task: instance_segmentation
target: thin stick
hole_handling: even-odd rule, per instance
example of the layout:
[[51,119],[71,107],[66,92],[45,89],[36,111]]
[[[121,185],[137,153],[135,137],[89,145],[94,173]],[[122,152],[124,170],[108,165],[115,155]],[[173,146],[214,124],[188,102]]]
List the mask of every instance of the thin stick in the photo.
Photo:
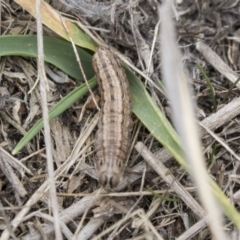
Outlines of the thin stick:
[[[142,195],[145,196],[151,196],[153,193],[148,191],[137,191],[135,192],[120,192],[102,193],[98,195],[101,197],[130,197]],[[96,196],[96,193],[90,194],[92,193],[57,193],[57,196],[70,197],[81,197],[92,196]],[[154,190],[154,194],[155,193],[158,194],[163,194],[167,192],[170,193],[175,192],[174,190],[170,189],[166,189],[164,190]],[[196,187],[185,187],[185,190],[191,192],[196,192]]]
[[146,161],[162,178],[171,188],[171,189],[175,191],[178,195],[195,214],[200,218],[201,218],[205,217],[205,213],[201,206],[196,202],[196,201],[185,189],[174,177],[166,167],[159,161],[155,158],[155,157],[147,148],[142,142],[138,142],[135,147],[136,149]]
[[55,234],[56,239],[62,240],[62,236],[60,228],[59,213],[58,201],[57,200],[55,183],[54,174],[53,160],[52,153],[52,149],[50,133],[49,119],[48,114],[47,99],[47,95],[46,93],[49,89],[45,73],[44,64],[44,57],[43,40],[42,17],[41,4],[41,0],[36,0],[37,26],[37,31],[38,53],[38,75],[40,79],[40,90],[42,98],[43,124],[44,122],[44,134],[46,149],[47,160],[48,174],[48,178],[50,190],[50,197],[51,201],[54,220]]
[[69,36],[69,32],[65,23],[62,19],[62,18],[61,16],[61,20],[64,27],[66,31],[68,37],[72,45],[77,61],[81,72],[83,76],[85,82],[91,95],[95,105],[99,112],[100,110],[100,109],[95,98],[93,93],[92,90],[89,85],[83,68],[81,62],[80,58],[75,45],[70,35]]
[[204,125],[199,122],[197,123],[203,128],[218,142],[232,155],[240,162],[240,158],[226,143],[217,136],[217,134],[216,134],[208,128],[204,126]]
[[187,240],[191,238],[196,235],[199,231],[203,229],[207,226],[208,218],[206,217],[202,219],[196,223],[192,226],[186,231],[175,240]]

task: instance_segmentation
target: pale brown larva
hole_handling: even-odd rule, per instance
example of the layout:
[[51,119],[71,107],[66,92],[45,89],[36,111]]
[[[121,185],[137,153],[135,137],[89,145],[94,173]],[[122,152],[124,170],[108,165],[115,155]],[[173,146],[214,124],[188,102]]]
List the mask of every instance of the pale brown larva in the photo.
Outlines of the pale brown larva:
[[125,73],[123,69],[113,56],[109,50],[100,47],[93,57],[93,66],[96,73],[101,95],[101,110],[100,119],[98,125],[97,137],[95,142],[96,156],[96,167],[100,184],[106,189],[111,189],[117,187],[123,175],[127,158],[130,140],[130,131],[132,123],[131,116],[131,101],[129,89],[129,84]]

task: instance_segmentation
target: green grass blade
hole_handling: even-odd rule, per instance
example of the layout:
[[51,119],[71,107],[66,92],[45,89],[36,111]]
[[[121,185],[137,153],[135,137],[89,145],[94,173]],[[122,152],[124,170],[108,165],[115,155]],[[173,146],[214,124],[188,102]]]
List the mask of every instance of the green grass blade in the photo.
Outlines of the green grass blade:
[[217,107],[217,104],[215,96],[215,92],[212,84],[209,78],[203,68],[197,63],[196,64],[197,68],[199,69],[205,79],[210,90],[211,98],[212,98],[213,106],[214,111],[216,111]]
[[[84,81],[83,77],[81,73],[72,47],[70,43],[64,40],[58,38],[50,37],[44,37],[44,45],[45,61],[52,64],[57,67],[70,76],[79,81]],[[15,35],[17,36],[0,36],[0,56],[20,56],[37,57],[37,40],[36,36],[30,35],[21,36]],[[92,57],[88,52],[77,46],[77,50],[81,60],[82,65],[86,75],[87,79],[91,79],[95,75],[93,69],[91,61]]]
[[134,113],[147,128],[150,132],[173,156],[180,161],[184,168],[187,168],[186,162],[184,161],[183,156],[182,149],[180,145],[180,141],[175,131],[169,122],[164,115],[152,100],[141,81],[130,71],[126,69],[126,73],[130,83],[130,88],[132,96],[132,108]]
[[[78,99],[82,97],[88,92],[88,88],[86,84],[82,84],[82,85],[78,87],[71,92],[59,101],[49,112],[49,120],[51,120],[54,118],[58,116],[75,103]],[[20,141],[17,145],[12,152],[13,155],[19,152],[30,140],[34,138],[39,131],[43,128],[43,119],[39,119],[35,124],[28,132]],[[92,88],[96,86],[97,84],[95,77],[93,79],[88,82],[90,87]]]

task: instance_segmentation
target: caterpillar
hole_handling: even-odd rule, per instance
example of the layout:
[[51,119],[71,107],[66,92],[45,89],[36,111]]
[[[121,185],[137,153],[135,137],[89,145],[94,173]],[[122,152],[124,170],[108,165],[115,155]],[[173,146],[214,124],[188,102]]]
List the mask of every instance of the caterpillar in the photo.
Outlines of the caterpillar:
[[106,189],[112,189],[117,187],[122,178],[124,171],[127,158],[130,141],[130,137],[132,121],[131,116],[132,113],[131,108],[131,101],[129,89],[129,84],[124,70],[123,69],[114,57],[110,50],[100,47],[93,57],[93,66],[97,79],[101,96],[101,100],[100,104],[101,108],[100,112],[100,116],[95,144],[96,156],[96,160],[95,164],[100,185]]

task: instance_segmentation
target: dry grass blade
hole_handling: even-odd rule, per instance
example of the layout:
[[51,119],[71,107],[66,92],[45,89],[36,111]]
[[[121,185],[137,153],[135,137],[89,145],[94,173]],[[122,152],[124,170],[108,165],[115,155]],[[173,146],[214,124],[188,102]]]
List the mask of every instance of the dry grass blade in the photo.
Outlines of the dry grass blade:
[[1,158],[2,156],[5,160],[6,161],[18,171],[21,175],[25,175],[23,173],[24,171],[32,176],[34,175],[30,169],[29,169],[17,159],[15,158],[6,151],[1,147],[0,146],[0,150]]
[[209,225],[213,236],[217,239],[225,239],[225,235],[222,228],[220,213],[208,182],[208,174],[204,164],[204,160],[202,154],[201,146],[198,134],[197,133],[197,127],[195,123],[192,101],[189,89],[187,83],[187,79],[184,73],[183,67],[181,63],[180,55],[175,38],[175,31],[173,26],[173,22],[171,18],[171,1],[167,1],[162,8],[161,15],[162,22],[160,34],[162,47],[162,63],[163,77],[167,90],[169,98],[172,104],[173,118],[176,128],[180,135],[186,158],[190,166],[191,175],[197,183],[200,198],[209,216]]
[[1,156],[0,157],[0,167],[2,171],[11,184],[15,192],[19,194],[20,197],[24,197],[27,193],[23,185],[17,176],[14,172],[13,170],[6,160]]
[[41,8],[42,10],[41,0],[36,0],[36,4],[37,26],[37,31],[38,53],[38,77],[40,80],[40,91],[42,99],[42,111],[43,117],[44,133],[44,137],[46,146],[47,166],[48,170],[48,174],[49,192],[51,201],[54,220],[55,233],[56,239],[62,240],[62,234],[60,229],[59,214],[59,205],[57,200],[56,191],[56,185],[54,177],[54,167],[52,151],[52,146],[50,130],[49,122],[47,94],[49,90],[49,86],[47,80],[44,65],[44,60],[43,37],[43,32],[42,19]]
[[[99,196],[104,197],[126,197],[141,196],[139,195],[146,196],[151,196],[154,194],[158,195],[162,195],[167,192],[169,193],[173,193],[175,191],[171,189],[166,189],[164,190],[144,191],[130,192],[117,192],[103,193],[99,194]],[[56,195],[60,196],[64,196],[82,197],[94,195],[93,196],[96,194],[82,193],[59,193]],[[196,187],[185,187],[185,190],[189,192],[196,192]],[[91,173],[87,174],[90,175],[90,174]]]
[[231,154],[240,162],[240,158],[226,143],[222,140],[213,132],[209,129],[200,123],[198,124],[204,129],[218,142]]
[[[216,52],[215,52],[208,46],[204,43],[202,42],[198,42],[196,45],[196,49],[203,54],[203,55],[210,64],[215,68],[223,75],[229,80],[233,83],[239,78],[238,74],[235,72],[224,62],[223,61]],[[239,88],[240,88],[240,84],[239,82],[235,85]]]
[[[201,124],[213,131],[223,125],[230,121],[239,114],[240,108],[240,98],[235,98],[229,103],[225,105],[215,113],[212,114],[203,120],[202,119]],[[207,133],[202,127],[200,133],[201,137],[204,137]]]
[[98,229],[104,224],[105,220],[103,219],[96,219],[92,218],[84,227],[78,235],[76,239],[78,240],[85,239],[87,240],[88,239],[92,236],[93,236],[93,235],[96,231]]
[[207,226],[207,217],[206,217],[202,219],[196,223],[186,231],[180,236],[175,240],[187,240],[193,237],[201,230]]

